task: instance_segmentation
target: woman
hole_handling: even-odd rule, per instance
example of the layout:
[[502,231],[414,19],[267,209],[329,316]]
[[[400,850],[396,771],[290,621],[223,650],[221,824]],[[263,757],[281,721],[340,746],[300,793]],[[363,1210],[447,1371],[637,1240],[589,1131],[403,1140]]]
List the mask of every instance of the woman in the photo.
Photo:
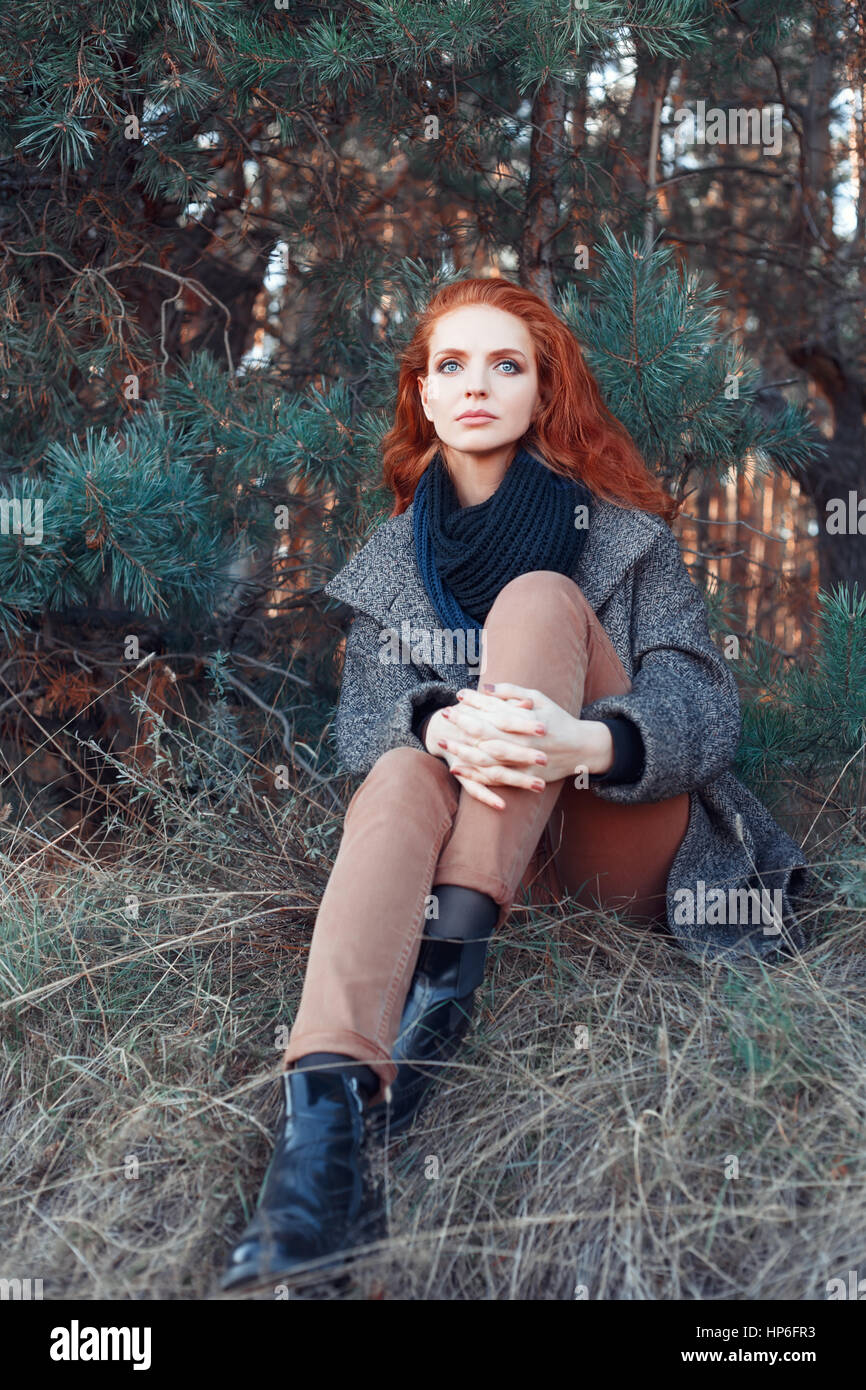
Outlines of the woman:
[[705,605],[686,569],[669,524],[678,506],[650,474],[625,429],[606,409],[571,331],[538,296],[502,279],[471,279],[443,288],[422,315],[401,364],[395,425],[384,440],[384,479],[396,497],[392,515],[324,590],[356,610],[347,640],[335,734],[342,765],[364,778],[347,809],[340,848],[317,915],[300,1005],[283,1061],[284,1120],[254,1218],[231,1255],[223,1288],[279,1275],[310,1261],[331,1261],[380,1229],[380,1209],[367,1177],[365,1144],[378,1116],[392,1132],[408,1126],[439,1068],[446,1068],[468,1026],[490,936],[503,924],[518,890],[535,886],[666,929],[695,955],[770,954],[804,944],[791,899],[806,887],[807,864],[800,849],[729,770],[741,732],[737,691],[731,670],[709,637]]

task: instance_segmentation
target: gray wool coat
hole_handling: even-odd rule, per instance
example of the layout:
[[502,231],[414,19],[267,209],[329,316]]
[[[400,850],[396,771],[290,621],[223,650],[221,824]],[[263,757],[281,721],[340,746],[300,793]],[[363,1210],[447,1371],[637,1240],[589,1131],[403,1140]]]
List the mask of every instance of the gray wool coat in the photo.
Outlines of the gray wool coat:
[[[633,685],[628,693],[598,698],[580,711],[588,719],[624,716],[636,723],[644,742],[645,764],[641,779],[632,783],[592,785],[593,794],[618,803],[652,802],[689,792],[690,812],[686,833],[670,871],[667,889],[668,928],[690,954],[707,959],[721,956],[762,958],[806,945],[799,913],[814,883],[802,850],[730,770],[741,734],[739,696],[731,668],[710,638],[705,604],[682,559],[677,539],[663,518],[594,498],[587,537],[573,577],[602,623]],[[383,752],[401,745],[424,748],[411,727],[418,705],[452,702],[458,688],[478,688],[478,668],[446,661],[455,651],[418,651],[416,630],[437,631],[443,626],[427,595],[415,560],[411,507],[385,522],[324,588],[324,593],[356,610],[346,640],[340,700],[332,731],[341,764],[347,772],[366,775]],[[387,633],[409,634],[411,659],[380,661]]]

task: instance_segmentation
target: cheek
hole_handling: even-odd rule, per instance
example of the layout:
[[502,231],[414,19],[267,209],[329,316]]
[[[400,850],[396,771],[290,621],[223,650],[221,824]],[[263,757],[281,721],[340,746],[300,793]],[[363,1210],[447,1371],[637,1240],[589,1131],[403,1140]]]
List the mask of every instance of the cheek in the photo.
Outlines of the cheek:
[[534,405],[536,393],[536,388],[534,383],[521,381],[520,385],[512,392],[511,401],[511,407],[515,413],[530,414]]
[[450,403],[458,394],[458,388],[455,383],[455,378],[453,374],[432,377],[428,389],[428,403],[434,411],[444,403]]

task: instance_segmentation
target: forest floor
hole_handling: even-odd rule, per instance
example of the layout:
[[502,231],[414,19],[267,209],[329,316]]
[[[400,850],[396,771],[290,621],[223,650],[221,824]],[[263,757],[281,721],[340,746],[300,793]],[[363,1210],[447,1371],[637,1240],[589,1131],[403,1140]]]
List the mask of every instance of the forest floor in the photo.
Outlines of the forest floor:
[[[331,1298],[677,1300],[826,1299],[828,1279],[864,1275],[866,1123],[866,922],[840,898],[806,921],[809,949],[781,965],[698,963],[662,935],[570,904],[517,905],[491,947],[474,1026],[457,1059],[408,1134],[371,1150],[388,1217],[388,1238],[354,1260],[350,1284],[332,1289]],[[43,1278],[44,1298],[201,1299],[220,1297],[218,1283],[228,1250],[254,1208],[279,1113],[279,1061],[299,999],[311,929],[339,840],[342,819],[320,792],[263,794],[246,773],[228,773],[192,793],[165,776],[165,764],[143,780],[100,842],[64,837],[49,852],[8,822],[0,826],[1,1277]]]

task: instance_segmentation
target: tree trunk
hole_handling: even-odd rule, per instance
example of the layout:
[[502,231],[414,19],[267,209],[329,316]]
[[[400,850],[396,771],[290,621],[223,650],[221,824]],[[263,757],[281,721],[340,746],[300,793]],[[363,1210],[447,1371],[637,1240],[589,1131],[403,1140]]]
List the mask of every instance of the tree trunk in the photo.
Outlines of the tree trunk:
[[520,248],[520,283],[551,303],[553,299],[553,244],[560,227],[560,213],[556,187],[558,174],[567,148],[565,127],[566,103],[566,88],[561,80],[551,78],[540,87],[532,104],[529,178],[526,197],[525,216]]
[[833,436],[827,440],[828,456],[813,460],[806,469],[801,485],[815,505],[818,524],[819,582],[826,590],[836,583],[858,581],[862,592],[866,592],[866,539],[855,529],[844,534],[833,534],[827,530],[828,517],[827,504],[830,499],[842,499],[847,510],[850,492],[854,491],[858,500],[866,499],[866,431],[863,424],[866,399],[863,382],[821,344],[811,343],[788,349],[788,355],[794,364],[806,371],[832,407],[834,420]]

